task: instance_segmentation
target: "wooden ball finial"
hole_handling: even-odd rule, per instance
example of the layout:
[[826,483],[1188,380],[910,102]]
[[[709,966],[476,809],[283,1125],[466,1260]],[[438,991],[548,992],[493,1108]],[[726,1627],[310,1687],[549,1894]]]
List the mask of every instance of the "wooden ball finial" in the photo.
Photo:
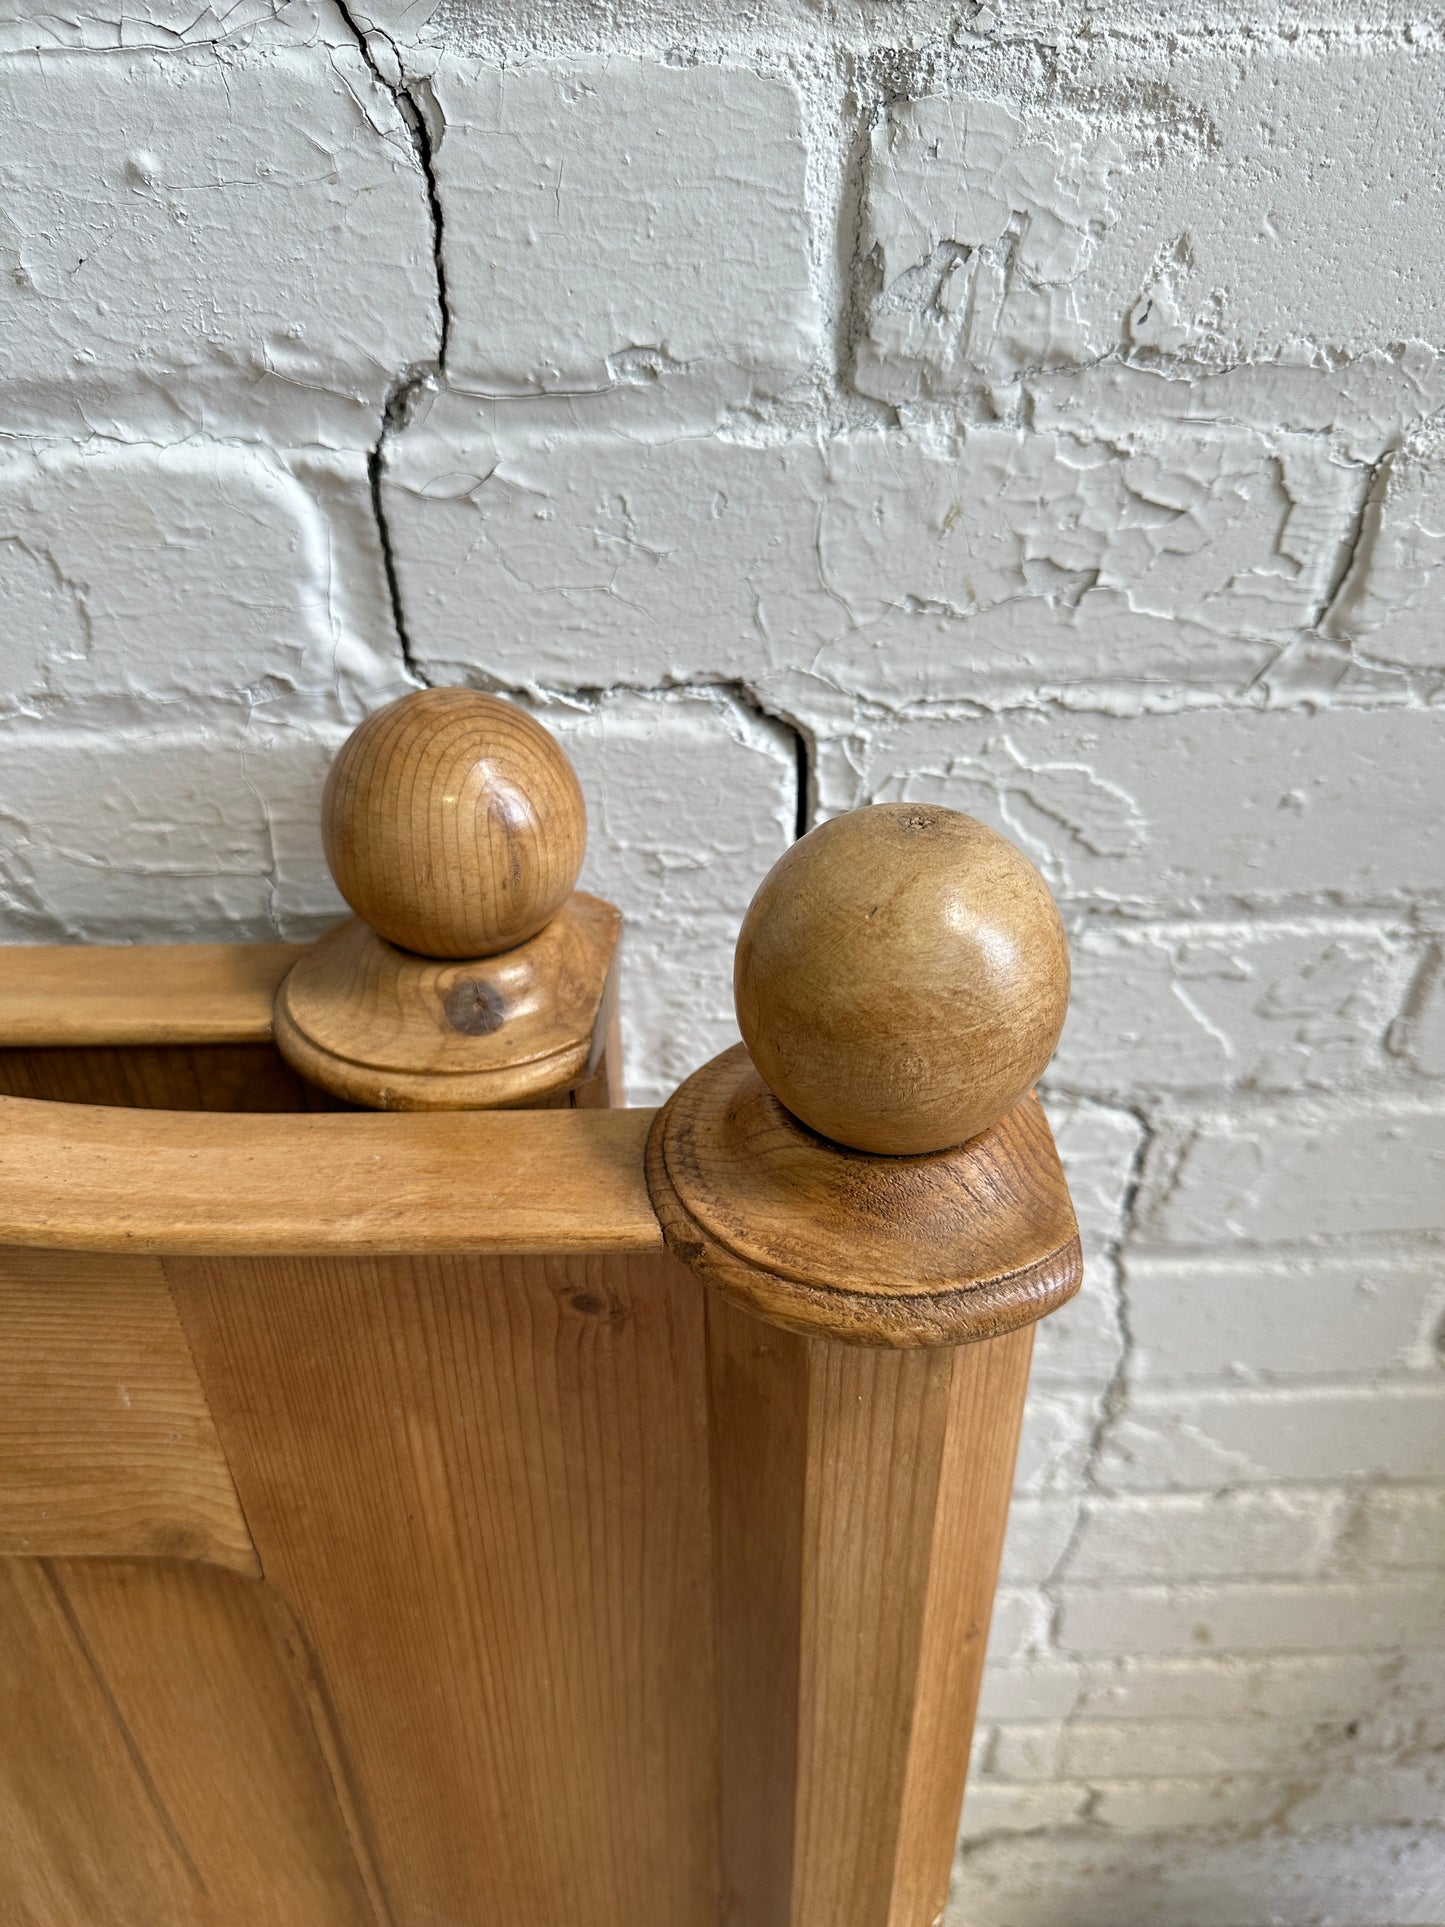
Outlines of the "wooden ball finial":
[[1030,1089],[1054,1053],[1067,1007],[1070,973],[1064,929],[1048,888],[1030,861],[1006,838],[965,814],[931,805],[885,803],[830,820],[793,845],[766,876],[744,919],[735,957],[735,997],[739,1026],[756,1069],[780,1102],[815,1133],[857,1150],[891,1154],[931,1153],[965,1142],[992,1125]]
[[585,850],[585,809],[576,776],[556,740],[522,710],[496,697],[460,688],[418,691],[373,714],[344,743],[324,790],[323,837],[331,873],[356,914],[306,949],[278,988],[272,1021],[276,1047],[303,1078],[349,1103],[384,1109],[461,1109],[620,1101],[615,965],[621,916],[612,905],[574,888]]
[[833,820],[793,845],[765,879],[745,917],[734,968],[737,1014],[746,1044],[720,1054],[686,1079],[655,1117],[647,1149],[648,1190],[671,1253],[731,1303],[785,1328],[867,1346],[953,1346],[994,1338],[1039,1318],[1076,1292],[1082,1272],[1077,1227],[1042,1108],[1029,1089],[1052,1055],[1068,1001],[1069,969],[1062,923],[1042,878],[1012,843],[965,815],[928,805],[882,805]]
[[497,697],[462,687],[415,691],[373,714],[349,737],[330,773],[323,798],[323,836],[328,865],[344,898],[361,919],[389,942],[426,958],[487,958],[520,945],[547,925],[574,890],[585,852],[586,818],[582,793],[570,763],[550,733],[521,709]]

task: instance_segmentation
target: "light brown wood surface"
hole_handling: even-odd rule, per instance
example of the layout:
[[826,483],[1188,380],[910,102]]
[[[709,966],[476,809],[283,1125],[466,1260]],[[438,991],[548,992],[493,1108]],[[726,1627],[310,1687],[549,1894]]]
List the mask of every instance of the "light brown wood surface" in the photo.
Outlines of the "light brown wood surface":
[[864,1350],[774,1329],[714,1295],[708,1309],[721,1735],[722,1927],[929,1927],[945,1903],[1014,1464],[1033,1330],[949,1351]]
[[116,946],[0,946],[0,1049],[29,1046],[246,1044],[264,1042],[271,1037],[271,1008],[277,986],[306,946],[287,943]]
[[329,776],[323,800],[323,835],[328,863],[340,891],[359,917],[391,943],[428,958],[478,959],[511,948],[539,932],[573,891],[585,852],[586,814],[580,786],[563,751],[547,730],[513,703],[471,689],[447,688],[416,691],[370,716],[345,743]]
[[446,962],[402,952],[354,918],[318,942],[298,961],[278,991],[275,1012],[276,1041],[289,1062],[302,1076],[353,1103],[381,1109],[477,1109],[527,1105],[587,1082],[601,1061],[616,997],[614,961],[622,918],[609,903],[577,891],[538,934],[501,955]]
[[645,1185],[642,1157],[652,1112],[581,1109],[478,1113],[233,1116],[0,1100],[0,1243],[62,1249],[234,1254],[615,1251],[655,1251],[663,1242]]
[[924,1154],[962,1143],[994,1123],[1034,1086],[1054,1052],[1067,1008],[1070,975],[1066,941],[1058,912],[1039,872],[1011,842],[969,816],[932,805],[886,804],[858,810],[825,823],[788,848],[765,879],[745,917],[735,956],[735,996],[739,1028],[757,1069],[776,1096],[811,1129],[843,1145],[884,1154]]
[[0,1248],[0,1554],[173,1557],[205,1561],[255,1577],[260,1570],[227,1464],[158,1259],[126,1254],[75,1254]]
[[55,1102],[97,1104],[129,1108],[254,1113],[339,1110],[351,1107],[305,1080],[285,1062],[272,1043],[233,1044],[48,1047],[0,1051],[0,1094]]
[[0,1559],[0,1919],[9,1927],[392,1927],[373,1881],[370,1891],[338,1792],[336,1750],[329,1764],[317,1731],[318,1693],[293,1627],[263,1586],[212,1567],[162,1561]]
[[1046,1118],[1032,1094],[971,1143],[925,1157],[878,1157],[819,1140],[776,1101],[740,1046],[715,1058],[684,1083],[659,1113],[647,1149],[651,1196],[670,1248],[709,1285],[777,1324],[871,1346],[952,1345],[990,1337],[1037,1319],[1074,1295],[1083,1273],[1077,1226]]
[[358,1799],[396,1927],[495,1921],[511,1927],[714,1927],[716,1774],[714,1762],[703,1302],[695,1285],[666,1255],[558,1256],[527,1259],[165,1261],[268,1578],[294,1608],[344,1739]]
[[[945,1901],[1035,1320],[1078,1285],[1077,1232],[1047,1126],[1031,1095],[998,1107],[962,1145],[913,1156],[844,1149],[789,1114],[739,1047],[689,1079],[659,1116],[597,1109],[245,1115],[0,1098],[0,1242],[38,1248],[0,1256],[0,1413],[1,1530],[27,1557],[0,1558],[0,1923],[118,1927],[480,1927],[931,1927]],[[796,1009],[781,1080],[791,1098],[816,1070],[849,1133],[935,1131],[998,1101],[1047,1031],[1050,925],[939,882],[962,835],[977,879],[1018,877],[976,831],[919,811],[893,826],[926,860],[886,869],[933,965],[874,944],[871,871],[761,898],[742,983],[763,984],[773,1019],[795,993],[784,939],[797,906],[849,997]],[[129,1076],[98,1041],[51,1076],[72,1094],[190,1089],[191,1060],[158,1056]],[[378,762],[394,800],[433,799],[437,734],[385,736]],[[422,811],[410,856],[421,882],[460,847]],[[517,825],[475,804],[462,813],[495,858]],[[607,1088],[601,1005],[590,1033],[593,1096]],[[370,879],[385,892],[413,879],[392,848]],[[45,1050],[23,1045],[25,1074],[43,1083]],[[837,1043],[871,996],[877,1024]],[[887,1070],[880,1101],[866,1089],[870,1055]]]

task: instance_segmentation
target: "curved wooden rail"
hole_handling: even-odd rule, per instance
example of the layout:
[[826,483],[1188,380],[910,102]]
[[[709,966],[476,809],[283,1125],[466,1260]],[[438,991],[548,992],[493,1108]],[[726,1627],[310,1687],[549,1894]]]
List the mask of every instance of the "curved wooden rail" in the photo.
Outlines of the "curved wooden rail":
[[272,1038],[272,1007],[278,985],[309,945],[276,942],[107,946],[45,945],[0,947],[0,1048],[231,1044],[264,1043]]
[[152,1111],[0,1097],[0,1244],[58,1249],[221,1256],[468,1253],[631,1252],[659,1249],[663,1238],[644,1181],[644,1147],[654,1113],[647,1110],[478,1113],[235,1114]]

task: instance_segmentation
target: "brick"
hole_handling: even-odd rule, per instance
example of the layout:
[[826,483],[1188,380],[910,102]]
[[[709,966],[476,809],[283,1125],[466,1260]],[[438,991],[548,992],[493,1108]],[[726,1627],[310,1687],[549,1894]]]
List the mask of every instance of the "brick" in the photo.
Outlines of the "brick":
[[[1270,434],[1310,434],[1327,438],[1338,459],[1351,467],[1355,501],[1362,508],[1372,485],[1371,468],[1418,431],[1421,420],[1445,404],[1445,356],[1437,346],[1420,340],[1383,342],[1358,349],[1331,364],[1286,348],[1286,358],[1251,360],[1215,367],[1180,356],[1127,356],[1083,368],[1026,371],[1020,383],[1032,425],[1041,432],[1082,432],[1123,441],[1155,438],[1166,445],[1177,426],[1224,422]],[[1344,669],[1342,688],[1360,684],[1362,663]],[[1316,606],[1321,623],[1330,616],[1327,597]],[[1341,560],[1347,562],[1347,540],[1341,543]]]
[[1403,1382],[1373,1386],[1326,1385],[1271,1389],[1202,1389],[1132,1392],[1125,1412],[1108,1431],[1101,1455],[1099,1478],[1116,1488],[1150,1491],[1285,1481],[1317,1482],[1366,1478],[1424,1480],[1445,1478],[1445,1384]]
[[1118,1317],[1118,1299],[1114,1260],[1086,1251],[1083,1282],[1079,1294],[1037,1327],[1031,1382],[1038,1387],[1089,1385],[1100,1395],[1116,1373],[1125,1348]]
[[1192,1718],[1180,1720],[1093,1720],[1073,1723],[1059,1738],[1058,1777],[1068,1780],[1168,1780],[1174,1777],[1222,1780],[1238,1775],[1270,1775],[1278,1783],[1298,1775],[1301,1761],[1309,1757],[1313,1773],[1334,1753],[1346,1758],[1354,1743],[1344,1721],[1329,1725],[1260,1718],[1220,1719]]
[[1141,1241],[1163,1245],[1205,1245],[1228,1241],[1282,1244],[1319,1236],[1439,1230],[1445,1185],[1445,1108],[1413,1104],[1264,1116],[1250,1115],[1200,1123],[1187,1137],[1175,1163],[1159,1186],[1146,1181],[1137,1216]]
[[1415,430],[1403,446],[1382,459],[1367,504],[1351,565],[1329,610],[1325,631],[1359,645],[1374,659],[1407,668],[1440,665],[1445,659],[1445,459],[1445,433],[1436,419]]
[[61,425],[129,440],[261,428],[278,443],[374,442],[392,375],[437,354],[439,319],[424,178],[398,109],[352,47],[267,44],[217,57],[205,46],[170,54],[69,52],[0,58],[0,169],[15,268],[0,277],[0,419],[6,427],[53,435]]
[[1033,1495],[1073,1490],[1081,1475],[1098,1416],[1098,1400],[1093,1392],[1059,1390],[1041,1385],[1031,1393],[1025,1411],[1018,1455],[1015,1488],[1018,1493]]
[[997,1834],[1029,1833],[1042,1828],[1054,1829],[1081,1818],[1088,1802],[1088,1791],[1085,1787],[1048,1784],[1028,1786],[986,1782],[975,1779],[970,1782],[965,1800],[962,1819],[962,1835],[966,1842]]
[[1001,1586],[995,1596],[988,1640],[988,1664],[1007,1664],[1039,1650],[1047,1644],[1050,1606],[1044,1594],[1032,1589],[1018,1589]]
[[1360,1494],[1336,1550],[1340,1564],[1357,1569],[1439,1570],[1445,1567],[1445,1488],[1418,1489],[1383,1487]]
[[[1146,453],[1093,440],[977,425],[948,440],[882,431],[754,442],[659,427],[623,437],[438,397],[395,442],[385,495],[411,627],[422,658],[550,687],[740,678],[782,707],[821,703],[820,725],[841,689],[887,705],[1105,683],[1248,681],[1310,620],[1354,508],[1313,442],[1278,448],[1259,436],[1218,428]],[[1303,528],[1283,475],[1328,531]],[[492,613],[481,635],[473,618],[478,605]]]
[[1060,1721],[1012,1723],[993,1729],[982,1736],[984,1744],[975,1743],[975,1755],[981,1762],[982,1779],[1025,1783],[1055,1780],[1064,1777],[1059,1768],[1066,1729]]
[[[190,0],[147,0],[142,10],[130,0],[86,0],[85,6],[39,12],[32,0],[0,0],[0,53],[78,47],[97,50],[144,47],[165,49],[235,38],[277,16],[274,0],[215,0],[199,7]],[[312,8],[293,2],[287,9],[293,25],[296,16],[307,15],[307,26],[317,24]]]
[[[1445,1883],[1445,1841],[1438,1826],[1318,1829],[1298,1838],[1260,1827],[1138,1834],[1093,1825],[1069,1827],[1040,1822],[1027,1842],[1002,1828],[967,1845],[957,1865],[945,1927],[1175,1927],[1257,1927],[1262,1922],[1355,1927],[1436,1927]],[[1163,1823],[1170,1807],[1155,1809]]]
[[1302,1577],[1319,1570],[1347,1512],[1347,1495],[1334,1491],[1241,1491],[1117,1499],[1089,1498],[1068,1569],[1070,1580],[1186,1580],[1245,1577]]
[[1123,1231],[1125,1202],[1133,1182],[1145,1132],[1139,1118],[1122,1110],[1050,1093],[1045,1106],[1054,1138],[1068,1174],[1069,1186],[1087,1256],[1100,1256],[1118,1243]]
[[1137,913],[1266,905],[1317,897],[1390,907],[1413,893],[1432,901],[1441,891],[1433,759],[1440,724],[1433,711],[1398,708],[1275,711],[1242,707],[1114,716],[1050,710],[956,719],[934,716],[857,726],[820,749],[818,785],[822,810],[832,814],[868,801],[925,800],[968,810],[1013,836],[1041,867],[1058,895],[1084,906],[1092,901]]
[[0,939],[7,941],[127,941],[246,940],[317,935],[345,909],[323,866],[318,807],[326,769],[345,731],[215,729],[83,732],[10,728],[0,749],[0,817],[7,831],[0,852]]
[[1124,1350],[1118,1315],[1117,1268],[1110,1254],[1122,1231],[1125,1202],[1133,1180],[1144,1131],[1138,1119],[1125,1112],[1051,1093],[1045,1102],[1079,1222],[1084,1254],[1084,1280],[1078,1297],[1037,1327],[1033,1370],[1035,1385],[1087,1383],[1100,1392],[1111,1379]]
[[1275,1776],[1230,1775],[1229,1779],[1174,1777],[1091,1780],[1090,1818],[1100,1827],[1127,1834],[1171,1834],[1183,1829],[1260,1826],[1281,1808],[1290,1790]]
[[1386,1646],[1412,1652],[1429,1652],[1445,1646],[1445,1592],[1435,1575],[1368,1584],[1263,1583],[1181,1587],[1070,1586],[1063,1591],[1060,1638],[1061,1650],[1079,1655],[1188,1653],[1208,1649],[1238,1653],[1364,1651]]
[[1427,1371],[1435,1366],[1434,1330],[1445,1302],[1445,1257],[1437,1251],[1394,1251],[1370,1253],[1323,1251],[1301,1255],[1257,1253],[1176,1256],[1128,1252],[1122,1262],[1134,1346],[1129,1367],[1135,1383],[1205,1381],[1222,1377],[1240,1382],[1359,1374],[1410,1367]]
[[[1177,1657],[1154,1658],[1125,1655],[1113,1660],[1073,1661],[1073,1671],[1063,1668],[1052,1697],[1019,1695],[1017,1707],[1011,1709],[1001,1691],[988,1716],[996,1719],[1076,1715],[1079,1720],[1112,1719],[1136,1723],[1254,1718],[1279,1722],[1353,1724],[1364,1730],[1374,1717],[1392,1718],[1401,1707],[1413,1707],[1432,1719],[1445,1715],[1445,1677],[1434,1654],[1407,1656],[1386,1650],[1379,1652],[1337,1652],[1308,1655]],[[1063,1682],[1068,1681],[1073,1697],[1064,1700]]]
[[872,137],[862,242],[883,282],[858,359],[857,382],[864,391],[894,401],[967,392],[970,376],[998,382],[1028,366],[1084,360],[1090,353],[1089,331],[1074,293],[1110,209],[1109,184],[1124,156],[1109,132],[1088,128],[1079,114],[1019,114],[999,100],[934,95],[898,103],[881,119]]
[[1075,1709],[1086,1675],[1085,1665],[1078,1660],[1040,1651],[1011,1663],[991,1651],[985,1670],[978,1711],[979,1721],[1036,1720],[1061,1720]]
[[1416,1071],[1428,1078],[1445,1078],[1445,945],[1437,944],[1431,947],[1412,992],[1406,1009],[1390,1038],[1391,1048],[1408,1061]]
[[1073,980],[1070,1016],[1049,1077],[1067,1087],[1103,1094],[1217,1090],[1236,1086],[1259,1090],[1332,1090],[1384,1069],[1384,1036],[1403,998],[1415,951],[1398,933],[1359,923],[1258,924],[1178,923],[1144,926],[1102,919],[1085,921],[1071,937]]
[[1438,1826],[1445,1804],[1445,1763],[1439,1757],[1417,1761],[1361,1763],[1356,1771],[1341,1770],[1291,1805],[1287,1822],[1293,1830],[1377,1824],[1392,1826],[1413,1821]]
[[445,131],[436,148],[436,177],[443,210],[448,294],[453,317],[448,368],[458,386],[486,393],[615,388],[673,370],[702,373],[709,364],[737,364],[774,388],[807,367],[818,345],[819,309],[812,287],[804,141],[798,93],[788,80],[714,64],[679,65],[615,56],[497,66],[457,57],[440,58],[430,74],[430,90]]
[[[1445,194],[1437,180],[1418,181],[1417,145],[1445,137],[1445,58],[1439,44],[1387,33],[1329,47],[1253,38],[1247,52],[1200,37],[1097,34],[1046,69],[995,62],[979,92],[900,101],[873,139],[863,238],[882,279],[859,364],[859,385],[890,400],[968,393],[971,386],[1107,358],[1170,359],[1209,369],[1243,362],[1329,364],[1380,344],[1436,340],[1445,282],[1431,246]],[[1360,232],[1373,237],[1369,262],[1354,247]],[[1419,183],[1408,197],[1396,193],[1398,178]]]
[[0,643],[0,707],[80,721],[149,723],[160,701],[172,727],[186,714],[301,717],[357,722],[368,708],[408,688],[386,602],[379,543],[370,510],[362,455],[302,456],[294,468],[262,446],[194,442],[168,447],[57,444],[0,458],[0,590],[8,616]]
[[1048,1581],[1068,1543],[1078,1517],[1079,1499],[1073,1494],[1059,1498],[1036,1498],[1023,1494],[1011,1504],[1003,1556],[1002,1583],[1020,1586]]

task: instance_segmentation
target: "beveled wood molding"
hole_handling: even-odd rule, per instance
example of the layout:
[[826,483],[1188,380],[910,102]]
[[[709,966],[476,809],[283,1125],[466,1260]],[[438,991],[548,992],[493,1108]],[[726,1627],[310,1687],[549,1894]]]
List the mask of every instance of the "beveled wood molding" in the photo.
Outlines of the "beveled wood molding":
[[264,943],[141,944],[130,946],[68,945],[0,945],[0,1048],[229,1044],[266,1043],[272,1038],[272,1007],[278,985],[309,945],[268,941]]
[[774,1325],[852,1343],[898,1347],[954,1345],[992,1338],[1039,1319],[1075,1295],[1082,1277],[1078,1229],[1047,1120],[1032,1093],[971,1142],[940,1153],[893,1157],[857,1151],[820,1138],[797,1121],[768,1090],[740,1045],[695,1072],[659,1112],[648,1139],[646,1175],[669,1249],[711,1287]]
[[405,1113],[277,1113],[167,1112],[0,1097],[0,1245],[197,1255],[600,1252],[656,1251],[663,1239],[644,1184],[643,1159],[651,1110],[565,1110]]
[[90,1256],[7,1248],[0,1255],[0,1554],[7,1557],[199,1560],[256,1579],[261,1570],[227,1461],[161,1266],[156,1259],[128,1253]]

